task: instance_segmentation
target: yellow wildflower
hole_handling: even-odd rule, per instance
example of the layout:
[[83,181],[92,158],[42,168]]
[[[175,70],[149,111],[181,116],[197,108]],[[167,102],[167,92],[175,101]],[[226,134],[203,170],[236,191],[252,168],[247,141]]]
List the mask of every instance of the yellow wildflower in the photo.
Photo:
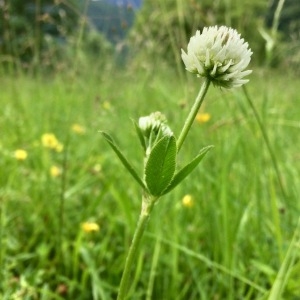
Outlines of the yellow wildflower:
[[26,151],[22,149],[17,149],[16,151],[15,149],[14,156],[17,160],[24,160],[26,159],[28,155]]
[[204,123],[208,122],[211,118],[211,115],[208,113],[198,113],[196,116],[196,121],[199,123]]
[[57,166],[51,166],[50,170],[50,174],[52,177],[56,177],[60,176],[62,172],[61,168],[60,168]]
[[93,166],[92,171],[93,174],[97,174],[101,172],[102,168],[101,164],[97,164]]
[[100,230],[100,228],[98,224],[94,222],[85,222],[81,224],[81,227],[83,231],[87,233],[92,232],[96,232]]
[[59,142],[58,142],[55,148],[56,151],[58,152],[62,152],[64,147],[63,144],[62,144]]
[[185,208],[186,207],[190,208],[194,206],[194,201],[193,197],[189,194],[188,194],[184,196],[182,200],[182,204]]
[[85,129],[84,127],[80,125],[75,123],[76,124],[73,124],[71,128],[73,132],[77,133],[78,134],[84,134],[86,130]]
[[63,150],[63,146],[58,140],[54,134],[50,133],[46,133],[44,134],[43,134],[41,139],[42,141],[42,145],[46,148],[48,148],[56,150],[57,152],[61,152]]
[[53,149],[54,148],[57,146],[58,141],[55,135],[51,133],[46,133],[42,135],[42,143],[44,147]]
[[109,101],[104,101],[102,105],[103,109],[108,110],[112,109],[111,108],[111,105]]

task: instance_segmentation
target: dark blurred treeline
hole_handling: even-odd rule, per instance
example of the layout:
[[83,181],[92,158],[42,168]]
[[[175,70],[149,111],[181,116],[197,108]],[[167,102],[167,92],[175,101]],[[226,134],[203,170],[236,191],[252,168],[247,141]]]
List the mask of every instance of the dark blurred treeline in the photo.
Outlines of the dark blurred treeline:
[[171,63],[179,59],[180,47],[185,48],[189,38],[198,29],[207,26],[224,24],[236,28],[249,43],[255,54],[254,59],[259,65],[267,62],[271,65],[290,64],[298,67],[300,63],[300,5],[299,0],[234,0],[230,1],[192,0],[179,1],[169,0],[144,0],[142,8],[138,10],[131,6],[128,0],[125,5],[118,6],[106,0],[96,1],[80,0],[0,0],[0,64],[18,65],[24,68],[39,67],[43,66],[53,68],[66,67],[75,60],[81,59],[84,64],[90,60],[103,58],[112,53],[124,53],[123,49],[130,49],[131,57],[145,59],[145,56],[160,58]]
[[[296,0],[284,0],[283,7],[278,26],[279,31],[285,34],[284,39],[289,40],[287,39],[294,38],[300,38],[300,1]],[[270,1],[269,9],[267,10],[266,19],[266,25],[271,28],[275,12],[279,2],[279,0]]]
[[20,0],[2,0],[0,3],[0,31],[1,29],[0,44],[1,62],[4,63],[14,61],[19,61],[25,64],[39,63],[40,59],[51,60],[52,51],[54,46],[64,42],[65,38],[73,32],[78,25],[78,14],[77,7],[74,0],[67,1],[43,0],[28,1]]
[[79,60],[83,63],[87,63],[95,58],[103,57],[107,53],[112,51],[113,45],[124,39],[126,30],[132,25],[134,17],[134,13],[131,8],[121,7],[111,4],[106,0],[99,1],[81,0],[1,0],[0,5],[0,64],[18,66],[24,69],[41,68],[68,68],[68,66]]
[[121,42],[124,40],[128,31],[132,26],[134,22],[134,18],[135,14],[134,7],[130,3],[122,2],[123,4],[119,6],[113,3],[107,2],[110,0],[102,1],[93,1],[88,5],[86,14],[94,27],[105,36],[108,40],[114,44]]
[[130,37],[139,48],[145,49],[151,54],[156,53],[156,56],[161,57],[174,62],[175,60],[180,61],[180,57],[178,52],[178,48],[185,48],[190,36],[194,34],[196,30],[206,26],[221,25],[225,24],[238,30],[241,34],[249,43],[254,53],[253,60],[257,65],[266,65],[275,67],[281,65],[288,65],[296,68],[300,68],[300,45],[299,41],[300,33],[300,0],[242,0],[233,0],[229,1],[221,0],[217,1],[205,0],[190,0],[180,1],[180,6],[174,7],[174,1],[170,0],[163,1],[145,1],[143,6],[137,17],[134,28],[130,33]]

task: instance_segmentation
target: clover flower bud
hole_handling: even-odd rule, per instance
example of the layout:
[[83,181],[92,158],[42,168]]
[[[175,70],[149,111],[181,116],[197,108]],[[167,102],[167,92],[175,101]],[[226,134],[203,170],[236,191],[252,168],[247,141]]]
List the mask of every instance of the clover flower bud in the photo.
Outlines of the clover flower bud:
[[148,116],[142,117],[139,118],[139,126],[142,131],[147,138],[149,138],[151,133],[152,134],[157,135],[161,132],[163,136],[168,135],[173,135],[173,133],[169,127],[166,123],[167,122],[166,118],[163,114],[159,112],[154,112],[156,113],[152,113]]

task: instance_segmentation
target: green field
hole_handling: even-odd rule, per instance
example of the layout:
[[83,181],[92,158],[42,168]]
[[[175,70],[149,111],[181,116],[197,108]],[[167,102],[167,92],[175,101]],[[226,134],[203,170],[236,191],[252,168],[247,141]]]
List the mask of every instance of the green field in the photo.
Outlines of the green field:
[[[1,219],[0,224],[0,299],[99,299],[104,300],[115,299],[127,252],[140,210],[141,202],[141,190],[114,155],[98,131],[104,130],[112,134],[133,165],[142,173],[142,152],[131,120],[159,110],[165,114],[172,129],[178,135],[202,81],[183,71],[180,75],[172,69],[157,65],[132,69],[129,65],[122,70],[112,67],[73,74],[63,73],[49,76],[1,75],[0,151],[1,155],[0,190]],[[152,214],[131,279],[132,286],[129,299],[161,299],[165,300],[206,299],[270,299],[300,300],[299,271],[300,154],[299,149],[300,112],[299,77],[279,70],[263,70],[252,66],[253,72],[246,87],[266,132],[271,148],[267,147],[266,140],[242,88],[226,91],[211,86],[201,111],[210,114],[211,118],[205,123],[195,122],[179,157],[179,164],[183,165],[193,158],[203,146],[214,145],[201,164],[180,186],[159,201]],[[100,227],[83,228],[85,222],[95,222]],[[188,194],[193,200],[186,206],[181,200]]]

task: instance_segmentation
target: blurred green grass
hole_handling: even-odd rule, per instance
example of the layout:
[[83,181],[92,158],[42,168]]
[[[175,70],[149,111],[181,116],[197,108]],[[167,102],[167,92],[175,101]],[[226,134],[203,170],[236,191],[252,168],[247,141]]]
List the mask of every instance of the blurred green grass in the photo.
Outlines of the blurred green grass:
[[[0,189],[1,216],[0,237],[0,299],[115,299],[125,258],[140,208],[141,192],[102,139],[99,130],[110,132],[137,169],[141,171],[142,151],[137,150],[138,146],[131,120],[158,110],[165,114],[173,131],[178,134],[201,82],[191,76],[179,76],[170,68],[131,70],[119,70],[112,67],[108,71],[72,74],[58,74],[50,78],[41,77],[33,78],[21,74],[15,77],[2,75],[0,126],[2,130],[0,145],[1,158]],[[203,147],[211,144],[216,146],[205,158],[202,164],[183,184],[161,200],[155,209],[147,231],[133,278],[132,299],[267,299],[295,232],[299,216],[299,173],[300,167],[298,137],[299,127],[299,108],[298,79],[291,74],[276,70],[255,70],[247,87],[266,129],[277,160],[286,195],[281,193],[273,165],[257,123],[241,89],[222,91],[217,88],[210,88],[202,111],[212,116],[208,122],[194,124],[180,155],[180,164],[187,162]],[[298,283],[299,261],[288,267],[288,277],[282,299],[297,299],[300,294]],[[44,133],[52,133],[64,147],[61,153],[43,146],[41,139]],[[100,225],[100,231],[86,233],[80,225],[88,220]],[[24,161],[15,159],[14,151],[18,149],[24,149],[28,155]],[[188,194],[193,198],[192,208],[182,205],[182,198]],[[50,171],[53,166],[59,167],[60,173],[53,176]],[[83,132],[74,132],[75,123]],[[300,251],[296,242],[292,249]]]

